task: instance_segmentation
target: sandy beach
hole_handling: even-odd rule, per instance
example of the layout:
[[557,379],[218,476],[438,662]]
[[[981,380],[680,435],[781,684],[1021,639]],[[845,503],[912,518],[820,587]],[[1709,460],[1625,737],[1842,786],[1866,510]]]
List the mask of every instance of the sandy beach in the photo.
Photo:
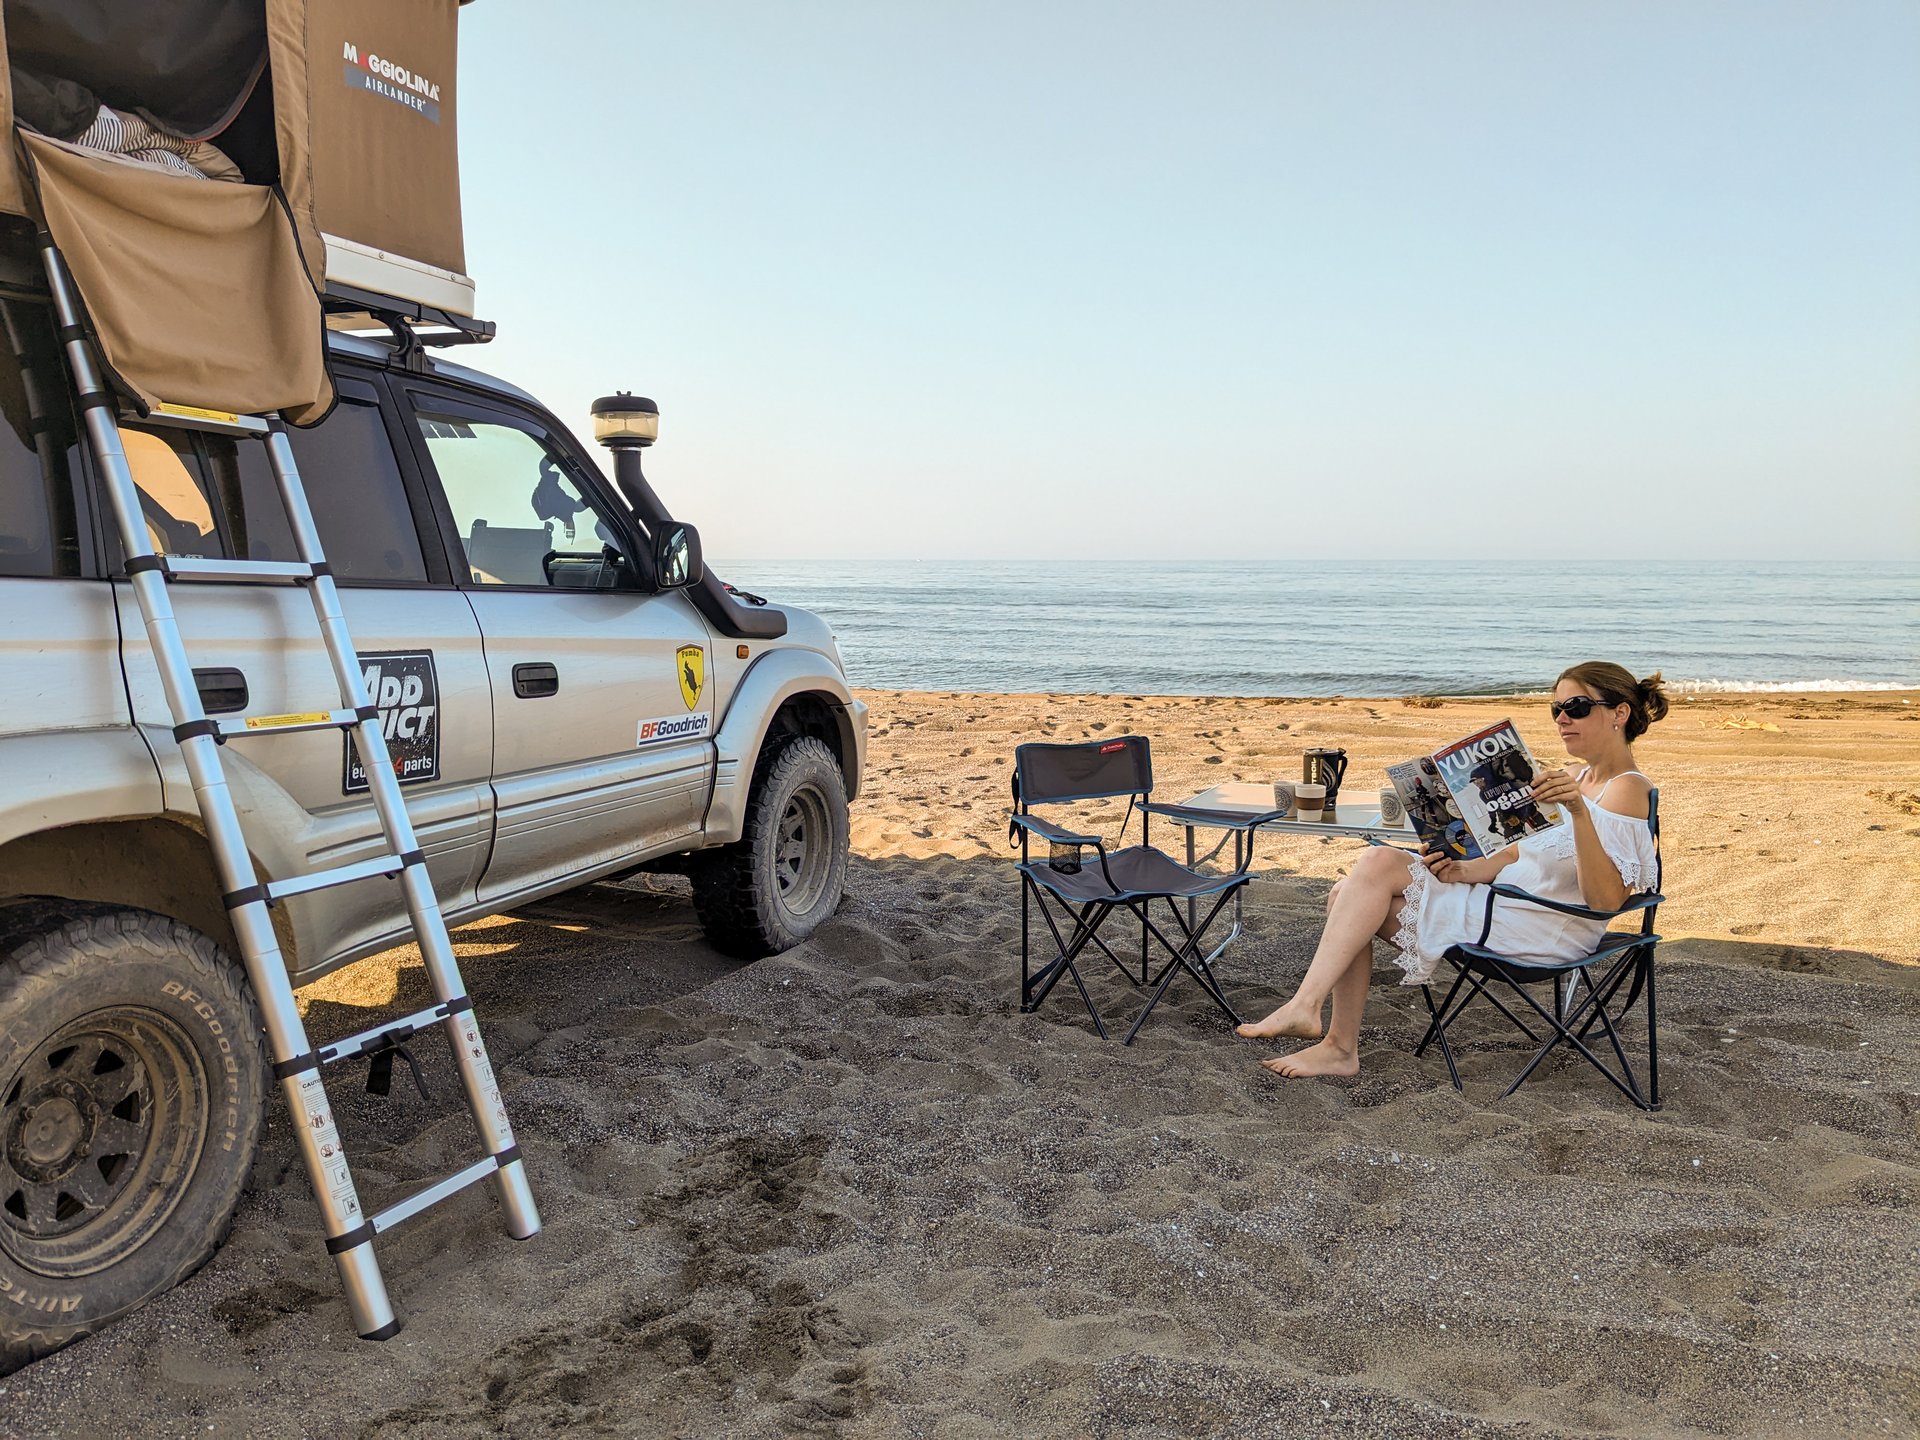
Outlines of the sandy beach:
[[[1438,1056],[1413,1057],[1424,1008],[1380,949],[1358,1080],[1286,1083],[1256,1067],[1275,1047],[1238,1039],[1191,984],[1177,984],[1131,1050],[1100,1042],[1065,989],[1034,1016],[1017,1013],[1019,898],[1006,833],[1011,752],[1019,740],[1141,733],[1154,740],[1159,799],[1177,800],[1222,780],[1296,776],[1304,746],[1347,747],[1350,792],[1378,786],[1384,766],[1511,715],[1541,758],[1560,758],[1543,702],[871,693],[872,739],[845,906],[806,946],[748,966],[703,945],[682,880],[652,875],[571,892],[456,933],[548,1227],[531,1243],[508,1241],[481,1191],[407,1224],[381,1246],[406,1331],[382,1346],[352,1337],[279,1107],[230,1243],[197,1277],[102,1335],[0,1380],[0,1433],[22,1436],[524,1436],[1187,1436],[1916,1435],[1920,1411],[1920,693],[1683,696],[1638,749],[1661,788],[1668,896],[1659,924],[1664,1111],[1644,1116],[1581,1064],[1556,1060],[1514,1098],[1497,1098],[1526,1052],[1494,1028],[1466,1028],[1459,1095]],[[1261,840],[1243,937],[1221,963],[1222,984],[1243,1015],[1264,1014],[1305,968],[1328,887],[1359,854],[1358,842],[1321,837]],[[333,1088],[364,1190],[377,1199],[464,1159],[464,1125],[402,1083],[378,1099],[342,1070]],[[402,949],[305,992],[317,1039],[369,1024],[369,1007],[426,1003],[418,956]],[[1087,970],[1106,1017],[1124,1024],[1141,1002],[1110,969]],[[443,1050],[416,1047],[442,1103],[452,1080]]]

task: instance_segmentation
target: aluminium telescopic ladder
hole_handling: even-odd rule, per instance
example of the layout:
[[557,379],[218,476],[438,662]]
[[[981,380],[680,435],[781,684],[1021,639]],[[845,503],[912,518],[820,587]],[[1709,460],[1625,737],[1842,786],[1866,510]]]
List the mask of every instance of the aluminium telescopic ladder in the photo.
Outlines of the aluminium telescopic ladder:
[[[288,1104],[357,1333],[369,1339],[387,1339],[400,1330],[372,1245],[374,1237],[480,1180],[492,1178],[510,1236],[525,1240],[539,1231],[540,1220],[497,1084],[385,743],[379,713],[370,700],[282,421],[175,406],[154,411],[143,423],[203,430],[263,443],[299,554],[297,563],[164,556],[154,552],[122,440],[118,405],[81,323],[77,294],[62,256],[44,233],[40,245],[87,438],[120,531],[131,581],[217,867],[235,937],[264,1019],[277,1080]],[[308,1040],[268,907],[284,897],[376,877],[397,877],[437,1003],[425,1009],[317,1049]],[[436,1022],[445,1030],[485,1156],[370,1215],[362,1209],[320,1073],[326,1063],[386,1053]],[[257,875],[224,774],[222,747],[232,737],[282,735],[327,727],[353,736],[386,841],[385,855],[300,876],[262,881]],[[290,584],[307,590],[337,683],[340,704],[313,713],[216,719],[206,716],[170,601],[168,583],[195,579]]]

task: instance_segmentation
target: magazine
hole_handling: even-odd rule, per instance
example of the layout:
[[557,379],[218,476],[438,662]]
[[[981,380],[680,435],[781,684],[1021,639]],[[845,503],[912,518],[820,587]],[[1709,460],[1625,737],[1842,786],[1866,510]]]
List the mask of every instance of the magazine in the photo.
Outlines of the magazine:
[[1387,773],[1424,848],[1459,859],[1471,859],[1493,854],[1534,833],[1566,821],[1563,807],[1534,802],[1530,785],[1540,770],[1511,721],[1504,721],[1417,759],[1387,768]]

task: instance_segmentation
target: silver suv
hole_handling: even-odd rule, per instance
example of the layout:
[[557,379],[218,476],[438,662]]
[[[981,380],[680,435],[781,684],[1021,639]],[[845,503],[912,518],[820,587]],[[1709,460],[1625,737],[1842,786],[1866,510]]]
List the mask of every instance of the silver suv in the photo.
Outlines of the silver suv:
[[[703,572],[695,532],[668,517],[628,449],[611,483],[568,431],[523,390],[404,345],[336,335],[331,342],[341,404],[326,422],[290,437],[443,911],[456,924],[590,881],[657,867],[687,872],[705,933],[724,952],[750,958],[798,944],[838,905],[867,725],[828,627],[815,616],[742,597]],[[104,1324],[192,1272],[225,1238],[260,1132],[272,1074],[153,659],[81,446],[51,317],[30,270],[0,262],[0,314],[14,359],[0,361],[0,874],[0,1373]],[[349,742],[316,730],[257,747],[236,736],[225,767],[262,875],[289,877],[382,853],[383,839]],[[294,553],[262,448],[203,433],[128,425],[125,440],[157,551],[272,561]],[[299,712],[335,690],[305,596],[290,588],[195,582],[171,590],[208,714]],[[393,888],[357,885],[286,898],[274,914],[297,984],[411,935]]]

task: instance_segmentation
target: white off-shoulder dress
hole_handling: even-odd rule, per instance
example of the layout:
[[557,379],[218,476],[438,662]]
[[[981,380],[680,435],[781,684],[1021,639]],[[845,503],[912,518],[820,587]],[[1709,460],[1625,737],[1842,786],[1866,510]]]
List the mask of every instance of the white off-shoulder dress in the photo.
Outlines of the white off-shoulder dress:
[[[1411,878],[1392,940],[1406,985],[1427,984],[1450,946],[1478,941],[1485,916],[1490,885],[1442,883],[1415,857],[1409,857]],[[1569,960],[1589,953],[1606,927],[1604,923],[1502,898],[1495,901],[1493,926],[1485,944],[1495,952],[1518,959]],[[1578,880],[1572,823],[1568,822],[1518,842],[1519,858],[1500,871],[1498,881],[1562,903],[1584,904]],[[1651,890],[1658,882],[1658,856],[1648,821],[1608,810],[1595,798],[1583,797],[1603,848],[1630,894]]]

